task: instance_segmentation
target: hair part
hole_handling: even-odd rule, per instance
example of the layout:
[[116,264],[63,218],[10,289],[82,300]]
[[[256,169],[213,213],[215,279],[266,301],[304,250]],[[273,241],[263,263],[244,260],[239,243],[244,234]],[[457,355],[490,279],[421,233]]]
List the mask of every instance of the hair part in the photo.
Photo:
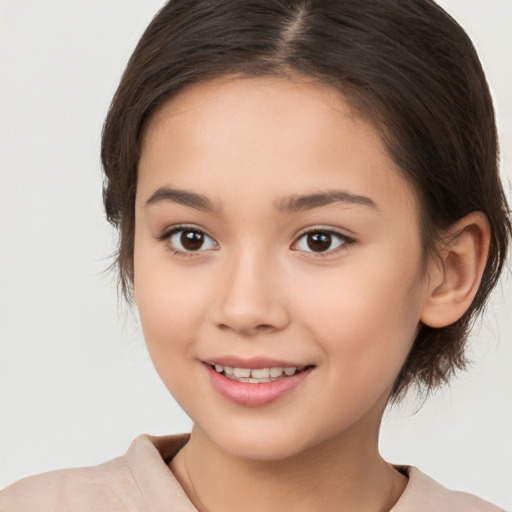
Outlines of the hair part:
[[209,0],[171,0],[157,14],[144,33],[130,59],[114,97],[104,125],[101,156],[105,177],[103,194],[107,219],[121,232],[116,262],[122,291],[129,301],[132,295],[137,170],[145,128],[158,108],[188,86],[228,75],[289,77],[296,74],[315,79],[338,90],[364,119],[369,121],[379,132],[391,156],[415,190],[420,209],[420,230],[425,261],[435,258],[444,232],[458,220],[473,211],[481,211],[488,217],[491,230],[491,245],[488,259],[479,289],[469,310],[455,324],[437,329],[422,325],[407,360],[396,381],[391,397],[396,402],[413,383],[426,394],[449,380],[454,372],[466,366],[465,346],[469,329],[476,315],[482,311],[504,265],[512,229],[509,213],[498,170],[498,147],[493,106],[486,79],[474,47],[465,32],[450,16],[431,0]]

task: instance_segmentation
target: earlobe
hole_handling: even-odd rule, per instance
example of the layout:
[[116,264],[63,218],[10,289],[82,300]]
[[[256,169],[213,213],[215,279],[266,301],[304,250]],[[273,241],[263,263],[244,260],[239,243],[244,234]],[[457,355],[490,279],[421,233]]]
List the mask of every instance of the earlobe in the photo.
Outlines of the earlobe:
[[446,246],[441,250],[440,261],[433,273],[429,282],[430,286],[421,314],[421,321],[431,327],[438,328],[447,326],[457,321],[469,308],[477,292],[484,271],[488,256],[490,241],[490,227],[486,216],[481,212],[472,212],[460,220],[451,227],[445,238]]

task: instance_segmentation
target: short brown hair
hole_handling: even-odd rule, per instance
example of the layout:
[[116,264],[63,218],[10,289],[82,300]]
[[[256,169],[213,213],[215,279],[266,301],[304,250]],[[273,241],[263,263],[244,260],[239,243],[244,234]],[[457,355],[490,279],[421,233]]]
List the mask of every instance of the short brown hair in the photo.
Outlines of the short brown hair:
[[511,233],[511,222],[498,171],[498,150],[493,106],[486,79],[474,47],[465,32],[450,16],[431,0],[171,0],[159,12],[145,31],[128,63],[107,116],[102,137],[102,161],[105,174],[104,203],[108,220],[120,230],[117,263],[122,291],[130,299],[133,280],[134,208],[141,143],[144,128],[156,109],[188,85],[206,81],[228,74],[285,76],[294,73],[310,76],[337,88],[379,131],[392,157],[415,188],[420,204],[420,226],[425,256],[433,253],[439,233],[470,212],[481,211],[487,216],[491,229],[491,247],[481,284],[470,309],[454,324],[437,330],[423,324],[396,382],[391,396],[396,401],[413,382],[428,392],[448,380],[455,370],[466,366],[465,345],[471,322],[482,309],[503,268]]

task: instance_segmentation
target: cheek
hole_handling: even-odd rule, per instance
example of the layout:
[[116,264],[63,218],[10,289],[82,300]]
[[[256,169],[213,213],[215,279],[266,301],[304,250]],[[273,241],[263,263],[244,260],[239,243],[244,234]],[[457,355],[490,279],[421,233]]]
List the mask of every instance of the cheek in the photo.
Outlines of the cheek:
[[194,377],[191,373],[190,365],[186,365],[183,361],[194,360],[193,350],[201,320],[204,316],[204,300],[205,288],[182,279],[157,264],[153,258],[149,265],[140,265],[136,267],[134,286],[135,295],[140,321],[148,352],[156,370],[166,387],[178,402],[184,407],[192,398],[193,387],[189,384]]
[[204,316],[207,308],[208,300],[207,296],[209,288],[200,274],[180,271],[178,267],[169,265],[167,255],[148,255],[142,250],[137,252],[134,264],[135,275],[134,284],[135,298],[144,335],[150,354],[155,364],[162,364],[173,360],[172,354],[185,351],[192,342]]
[[405,359],[412,345],[419,320],[421,290],[418,284],[416,269],[411,266],[378,264],[365,265],[361,258],[360,271],[349,266],[342,268],[335,274],[327,273],[319,280],[317,275],[316,282],[304,283],[305,287],[298,294],[301,311],[298,316],[302,317],[308,328],[321,345],[328,361],[337,367],[332,369],[336,375],[352,376],[347,381],[355,386],[364,386],[372,381],[372,375],[385,380],[394,379]]

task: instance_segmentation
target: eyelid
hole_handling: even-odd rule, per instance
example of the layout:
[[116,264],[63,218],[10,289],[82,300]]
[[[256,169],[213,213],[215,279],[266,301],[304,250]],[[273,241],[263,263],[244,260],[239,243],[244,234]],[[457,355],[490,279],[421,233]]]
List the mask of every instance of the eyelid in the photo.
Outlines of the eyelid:
[[201,249],[194,251],[181,250],[175,247],[171,242],[171,237],[177,233],[184,231],[196,232],[211,240],[215,245],[215,251],[219,246],[215,239],[211,236],[203,229],[198,226],[189,224],[179,224],[168,227],[160,234],[155,237],[158,241],[167,242],[167,248],[175,254],[179,256],[188,257],[193,257],[199,255],[199,254],[212,249]]
[[[332,255],[342,250],[346,250],[350,244],[351,245],[356,241],[353,237],[346,234],[335,228],[320,226],[312,226],[304,229],[297,234],[294,241],[291,246],[291,250],[296,250],[307,253],[315,257],[324,257]],[[182,231],[192,231],[200,233],[211,240],[215,245],[215,251],[219,246],[215,239],[199,226],[191,224],[179,224],[168,227],[160,234],[155,236],[156,239],[167,243],[168,249],[179,256],[190,257],[196,256],[203,252],[212,249],[206,249],[194,251],[189,251],[177,249],[170,243],[170,239],[173,235]],[[343,240],[339,246],[323,252],[310,251],[306,251],[294,248],[302,237],[312,233],[326,233]]]
[[[314,257],[325,257],[333,255],[340,251],[348,249],[348,246],[352,245],[356,240],[352,237],[332,227],[315,226],[313,227],[309,227],[303,230],[296,236],[295,240],[291,246],[292,250],[298,250]],[[307,251],[294,248],[302,238],[312,233],[325,233],[343,240],[341,244],[333,249],[330,249],[323,252]]]

